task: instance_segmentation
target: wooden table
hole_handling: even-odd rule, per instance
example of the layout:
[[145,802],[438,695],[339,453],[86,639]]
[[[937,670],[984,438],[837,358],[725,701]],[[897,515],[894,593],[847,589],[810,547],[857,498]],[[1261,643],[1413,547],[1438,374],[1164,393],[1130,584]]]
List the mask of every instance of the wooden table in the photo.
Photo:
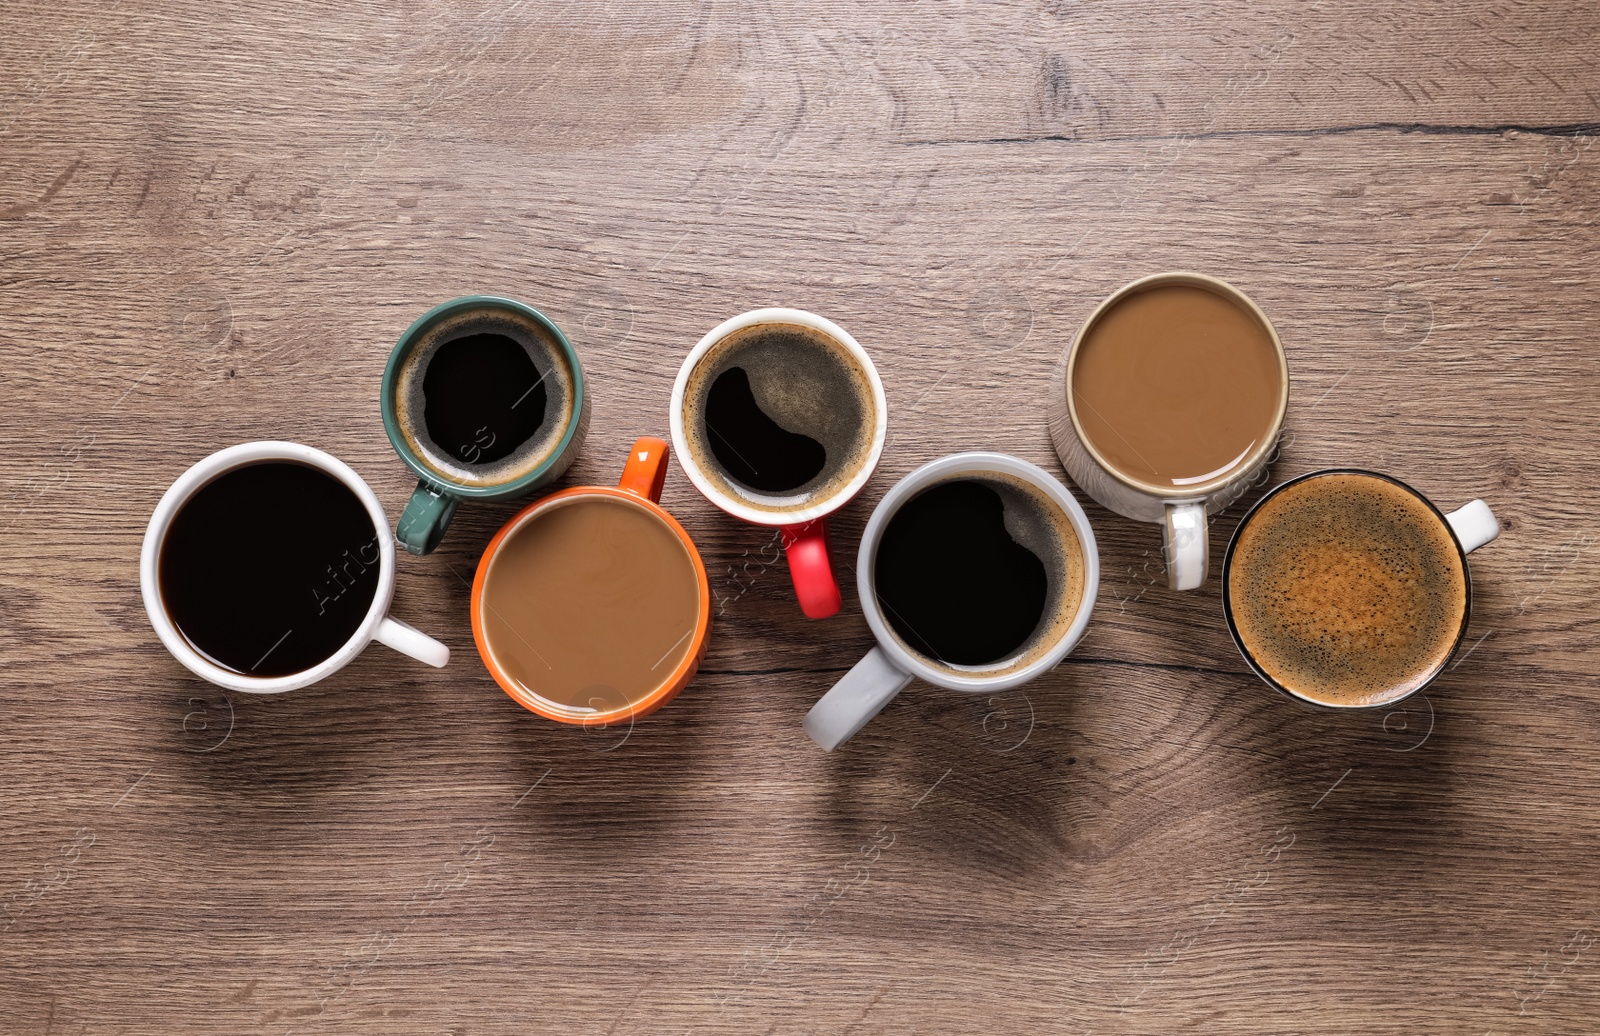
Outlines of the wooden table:
[[[1581,4],[1024,3],[947,5],[391,4],[23,3],[9,7],[0,39],[0,334],[3,457],[0,1032],[37,1033],[1591,1033],[1600,1027],[1600,640],[1596,451],[1600,450],[1599,11]],[[1249,673],[1226,633],[1217,583],[1181,596],[1156,584],[1157,533],[1085,501],[1105,564],[1094,624],[1074,656],[1020,694],[967,699],[916,684],[841,752],[824,755],[800,731],[805,710],[871,643],[851,584],[839,618],[803,620],[772,535],[717,513],[674,468],[663,499],[701,545],[716,599],[712,644],[700,676],[674,704],[627,732],[566,729],[522,710],[495,687],[472,649],[466,586],[484,544],[517,504],[465,507],[439,554],[399,560],[398,615],[448,642],[455,660],[435,672],[378,647],[318,687],[271,698],[225,693],[188,675],[157,643],[138,597],[137,552],[153,504],[182,469],[225,444],[280,437],[323,447],[356,467],[395,516],[412,486],[378,419],[378,375],[399,332],[432,303],[471,291],[510,294],[549,312],[581,349],[595,400],[588,445],[564,484],[611,483],[636,435],[663,434],[678,361],[704,330],[747,307],[793,304],[833,317],[870,349],[888,388],[891,439],[876,477],[834,526],[843,569],[876,500],[914,466],[962,448],[1001,449],[1058,471],[1042,416],[1052,365],[1096,301],[1136,276],[1177,267],[1220,275],[1245,289],[1277,322],[1293,369],[1289,433],[1274,476],[1355,464],[1406,478],[1444,506],[1488,498],[1506,533],[1474,558],[1476,610],[1458,662],[1422,697],[1393,712],[1327,716],[1283,701]],[[1218,557],[1243,506],[1212,525]]]

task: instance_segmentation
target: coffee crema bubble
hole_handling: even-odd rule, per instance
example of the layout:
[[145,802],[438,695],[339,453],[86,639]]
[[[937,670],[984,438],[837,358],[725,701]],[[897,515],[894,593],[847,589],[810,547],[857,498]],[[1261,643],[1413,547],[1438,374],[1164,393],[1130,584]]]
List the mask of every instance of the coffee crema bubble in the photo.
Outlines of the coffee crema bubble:
[[870,459],[878,413],[870,379],[853,355],[840,343],[818,329],[791,323],[764,323],[738,330],[721,339],[702,357],[689,378],[684,395],[685,438],[696,465],[719,491],[747,506],[779,514],[804,509],[844,489]]
[[905,648],[958,675],[994,676],[1024,668],[1049,651],[1070,628],[1082,605],[1086,569],[1082,542],[1064,509],[1029,482],[999,473],[964,474],[933,484],[899,507],[883,532],[874,557],[874,590],[886,621]]
[[570,424],[586,415],[573,415],[576,379],[565,349],[546,327],[524,314],[503,308],[487,306],[450,313],[418,335],[405,355],[396,384],[396,414],[402,436],[415,455],[443,482],[473,486],[503,485],[535,471],[556,453]]
[[1378,705],[1401,698],[1427,683],[1444,667],[1465,627],[1470,589],[1464,561],[1447,523],[1427,502],[1402,485],[1374,475],[1341,472],[1313,476],[1278,491],[1248,517],[1231,550],[1224,582],[1230,618],[1249,657],[1273,680],[1292,693],[1312,701],[1345,706]]

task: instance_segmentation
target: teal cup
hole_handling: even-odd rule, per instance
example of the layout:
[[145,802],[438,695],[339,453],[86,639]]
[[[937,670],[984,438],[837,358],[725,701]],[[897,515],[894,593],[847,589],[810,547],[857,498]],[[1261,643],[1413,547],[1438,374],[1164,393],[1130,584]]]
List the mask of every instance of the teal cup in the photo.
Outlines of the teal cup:
[[399,339],[386,365],[381,388],[381,407],[386,432],[397,454],[418,477],[418,484],[397,523],[396,540],[407,551],[420,555],[432,552],[442,539],[459,504],[467,500],[499,500],[520,497],[552,483],[568,469],[581,447],[588,423],[588,400],[580,359],[563,332],[540,311],[512,299],[490,296],[467,296],[440,304],[419,317]]

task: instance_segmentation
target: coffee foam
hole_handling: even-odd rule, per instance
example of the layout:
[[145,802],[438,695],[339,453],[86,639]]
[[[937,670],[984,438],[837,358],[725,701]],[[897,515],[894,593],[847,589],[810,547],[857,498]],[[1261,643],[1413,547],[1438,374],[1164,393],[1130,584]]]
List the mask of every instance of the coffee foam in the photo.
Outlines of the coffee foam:
[[[742,328],[721,339],[702,356],[691,373],[684,392],[684,421],[687,445],[699,469],[721,493],[749,507],[776,514],[802,510],[830,498],[847,487],[871,456],[877,416],[872,384],[867,374],[844,346],[820,330],[797,324],[773,321]],[[753,395],[759,407],[785,430],[809,436],[821,443],[827,456],[821,471],[806,483],[789,492],[769,495],[742,484],[729,476],[712,451],[705,416],[707,397],[717,378],[733,366],[745,369]]]
[[[981,666],[956,665],[932,657],[911,646],[886,622],[885,629],[906,651],[930,665],[960,677],[990,677],[1004,675],[1026,668],[1048,653],[1069,630],[1082,609],[1086,570],[1083,545],[1068,514],[1038,487],[1027,481],[1002,472],[964,472],[940,480],[918,490],[917,497],[939,486],[957,482],[975,482],[991,488],[1002,498],[1003,524],[1011,538],[1037,556],[1045,566],[1048,586],[1045,608],[1037,628],[1012,657]],[[929,559],[929,564],[938,564],[938,559]]]
[[1251,658],[1275,681],[1298,696],[1337,705],[1374,705],[1397,699],[1427,683],[1445,665],[1464,627],[1469,593],[1465,564],[1447,525],[1427,503],[1400,485],[1372,475],[1330,472],[1293,484],[1273,496],[1249,517],[1233,548],[1226,575],[1230,613],[1240,639]]
[[[576,380],[565,351],[542,324],[516,311],[490,306],[449,313],[413,340],[402,364],[395,388],[396,414],[401,434],[414,454],[442,481],[471,486],[493,486],[513,481],[538,469],[555,454],[570,423],[587,416],[572,414]],[[444,344],[457,339],[485,333],[506,335],[522,346],[540,373],[547,400],[544,420],[537,432],[507,456],[490,463],[468,465],[431,440],[424,419],[424,376],[433,357]]]

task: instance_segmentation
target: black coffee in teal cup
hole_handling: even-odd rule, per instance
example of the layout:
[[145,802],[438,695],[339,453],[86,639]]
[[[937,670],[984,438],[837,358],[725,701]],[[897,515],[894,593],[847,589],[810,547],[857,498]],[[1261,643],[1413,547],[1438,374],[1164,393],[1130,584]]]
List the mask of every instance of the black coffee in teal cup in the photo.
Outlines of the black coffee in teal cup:
[[381,391],[382,415],[390,442],[420,480],[397,524],[396,541],[412,554],[428,554],[437,547],[462,501],[517,498],[552,483],[568,469],[581,447],[588,421],[588,400],[578,353],[554,322],[530,306],[499,296],[466,296],[436,306],[413,323],[399,339],[385,369]]

